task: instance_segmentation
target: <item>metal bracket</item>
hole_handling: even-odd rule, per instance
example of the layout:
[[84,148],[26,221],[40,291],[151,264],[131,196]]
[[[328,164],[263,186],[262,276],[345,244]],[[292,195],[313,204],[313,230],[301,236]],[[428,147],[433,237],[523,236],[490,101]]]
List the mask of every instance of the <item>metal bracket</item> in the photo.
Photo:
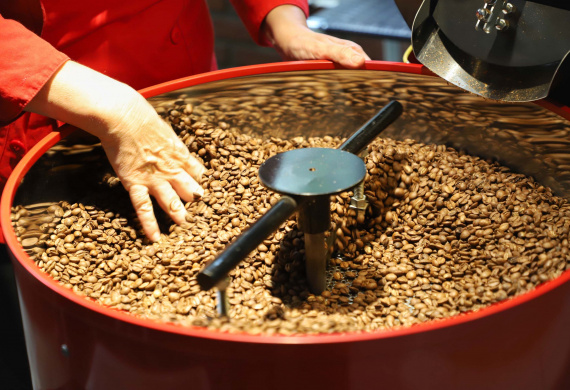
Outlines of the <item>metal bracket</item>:
[[[360,221],[364,219],[365,213],[367,209],[369,204],[365,195],[364,194],[364,180],[363,180],[353,188],[354,195],[351,198],[351,202],[349,208],[356,210],[357,214],[357,219]],[[360,156],[364,161],[368,154],[368,150],[364,149],[360,154]]]
[[477,10],[476,15],[478,20],[475,25],[475,30],[481,30],[488,34],[490,33],[493,27],[500,32],[506,30],[511,26],[509,22],[505,17],[507,15],[516,11],[516,7],[507,0],[485,0],[485,3],[483,7]]
[[230,282],[230,278],[226,276],[216,285],[217,289],[216,296],[217,300],[217,304],[216,306],[219,317],[227,317],[229,312],[229,303],[226,291],[229,286]]

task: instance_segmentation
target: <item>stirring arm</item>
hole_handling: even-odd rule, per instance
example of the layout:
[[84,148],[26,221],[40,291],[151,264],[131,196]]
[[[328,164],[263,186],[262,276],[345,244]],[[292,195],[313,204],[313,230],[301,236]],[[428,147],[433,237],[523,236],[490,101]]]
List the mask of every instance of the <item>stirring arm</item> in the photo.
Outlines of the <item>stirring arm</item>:
[[251,252],[266,239],[268,235],[274,231],[294,213],[298,205],[296,200],[288,196],[282,196],[279,201],[260,218],[227,247],[222,253],[197,274],[198,283],[203,290],[208,290],[215,286],[221,280]]
[[402,114],[403,108],[401,104],[397,101],[392,101],[382,109],[371,119],[367,122],[340,146],[337,148],[357,155],[383,131],[388,126],[398,118]]
[[[197,278],[198,283],[203,290],[208,290],[215,286],[252,251],[294,213],[302,204],[306,203],[306,198],[317,199],[323,199],[328,203],[323,206],[330,214],[330,207],[326,207],[330,201],[328,196],[335,192],[326,192],[310,197],[304,196],[301,192],[294,197],[283,195],[277,203],[265,214],[238,237],[216,258],[209,263],[198,273]],[[346,141],[338,149],[357,155],[388,126],[402,114],[402,105],[396,101],[391,101],[370,120],[358,130]],[[300,216],[300,220],[304,221],[303,226],[317,226],[322,224],[312,223],[311,219],[318,215],[321,220],[322,214],[309,213],[305,212],[306,215]],[[304,233],[315,234],[323,233],[328,227],[321,232],[310,231]],[[364,174],[358,181],[351,184],[348,189],[363,179]],[[313,253],[322,248],[313,248]],[[314,204],[310,209],[315,209]]]

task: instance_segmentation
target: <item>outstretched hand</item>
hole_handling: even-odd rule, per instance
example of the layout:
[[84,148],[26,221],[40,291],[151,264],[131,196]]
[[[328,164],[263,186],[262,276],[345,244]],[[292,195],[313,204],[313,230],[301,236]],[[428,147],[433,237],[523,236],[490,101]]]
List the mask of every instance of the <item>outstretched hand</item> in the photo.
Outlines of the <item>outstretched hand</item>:
[[200,198],[205,193],[199,183],[205,169],[176,135],[170,126],[159,117],[151,106],[141,97],[134,96],[134,100],[126,102],[119,122],[101,139],[102,145],[113,168],[127,191],[146,235],[153,241],[158,240],[160,234],[150,196],[154,197],[162,209],[170,215],[174,222],[180,224],[185,222],[186,210],[181,200],[189,202]]
[[203,190],[199,183],[205,168],[191,154],[169,125],[163,121],[153,108],[140,94],[130,87],[82,65],[68,61],[54,74],[50,80],[28,104],[26,110],[54,118],[78,127],[98,137],[115,172],[128,192],[146,236],[153,241],[160,239],[160,232],[154,213],[150,196],[155,198],[160,206],[177,223],[185,223],[186,211],[181,199],[188,202],[203,196]]
[[348,68],[360,68],[366,60],[370,59],[361,46],[353,42],[312,31],[307,27],[305,15],[301,9],[293,5],[282,5],[273,9],[266,17],[262,31],[271,44],[281,55],[285,60],[301,60],[324,59],[330,60]]

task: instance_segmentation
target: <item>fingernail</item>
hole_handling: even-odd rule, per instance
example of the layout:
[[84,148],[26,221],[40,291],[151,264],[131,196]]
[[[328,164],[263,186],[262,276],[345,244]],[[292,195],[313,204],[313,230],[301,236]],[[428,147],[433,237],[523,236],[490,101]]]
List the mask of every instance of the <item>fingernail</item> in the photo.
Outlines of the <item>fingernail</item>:
[[195,178],[195,180],[199,183],[203,181],[205,172],[207,171],[205,167],[201,166],[200,166],[199,170]]
[[193,192],[193,194],[195,198],[199,198],[203,197],[204,193],[204,189],[201,187],[197,187]]
[[178,199],[175,200],[170,203],[170,211],[175,212],[177,212],[183,209],[184,207],[183,203]]
[[156,232],[151,235],[151,241],[156,242],[160,240],[160,233],[158,232]]

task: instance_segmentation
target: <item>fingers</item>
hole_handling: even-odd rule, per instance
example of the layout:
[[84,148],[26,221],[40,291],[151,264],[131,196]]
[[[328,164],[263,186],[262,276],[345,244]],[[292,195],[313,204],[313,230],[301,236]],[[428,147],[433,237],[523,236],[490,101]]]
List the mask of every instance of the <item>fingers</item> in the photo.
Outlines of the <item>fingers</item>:
[[174,190],[184,201],[189,202],[197,200],[204,196],[204,189],[200,186],[196,180],[187,173],[183,172],[175,176],[171,181],[171,185]]
[[[190,154],[187,160],[186,167],[186,172],[188,172],[195,181],[195,182],[200,183],[202,179],[203,175],[206,171],[206,168],[202,165],[198,159]],[[203,189],[200,190],[203,192]]]
[[130,199],[134,207],[144,232],[149,239],[154,242],[160,240],[160,231],[153,210],[153,206],[147,187],[140,185],[133,185],[129,190]]
[[152,172],[136,167],[129,170],[131,180],[136,177],[136,182],[126,180],[130,196],[145,234],[150,240],[155,241],[160,240],[160,231],[154,215],[151,196],[155,198],[159,205],[171,218],[177,224],[185,223],[187,212],[181,198],[188,202],[200,199],[204,194],[204,190],[197,180],[201,181],[205,169],[198,159],[191,155],[186,148],[185,154],[173,147],[171,154],[163,153],[147,156],[147,160],[154,158],[152,164],[144,165],[152,167]]
[[155,217],[151,199],[151,195],[156,199],[159,205],[171,218],[175,223],[180,224],[185,223],[187,211],[180,198],[188,202],[197,200],[204,195],[204,189],[191,177],[186,173],[181,173],[171,180],[172,185],[165,181],[149,190],[146,186],[140,185],[133,185],[130,189],[129,194],[145,235],[153,242],[160,240],[160,232],[158,224]]
[[359,45],[353,42],[339,39],[333,39],[327,50],[329,51],[328,55],[329,59],[342,65],[348,68],[357,68],[363,66],[366,60],[370,60],[370,58]]
[[172,219],[175,223],[180,224],[184,223],[186,220],[186,216],[187,212],[180,198],[176,192],[168,182],[164,182],[154,187],[150,190],[152,195],[157,201],[159,205]]
[[203,175],[206,169],[199,160],[198,158],[191,154],[188,148],[178,137],[172,130],[170,127],[168,127],[171,138],[170,140],[173,144],[172,148],[162,150],[159,157],[169,164],[173,168],[164,171],[174,172],[176,170],[181,168],[187,172],[196,182],[200,183]]
[[146,100],[137,94],[138,99],[124,110],[127,114],[120,116],[121,120],[107,130],[114,135],[101,141],[115,172],[129,193],[131,200],[146,236],[154,242],[160,239],[159,227],[153,212],[152,195],[161,207],[177,224],[186,223],[186,210],[181,198],[187,201],[193,201],[204,195],[204,191],[200,185],[202,175],[206,170],[197,158],[191,154],[187,147],[167,123],[162,120]]

